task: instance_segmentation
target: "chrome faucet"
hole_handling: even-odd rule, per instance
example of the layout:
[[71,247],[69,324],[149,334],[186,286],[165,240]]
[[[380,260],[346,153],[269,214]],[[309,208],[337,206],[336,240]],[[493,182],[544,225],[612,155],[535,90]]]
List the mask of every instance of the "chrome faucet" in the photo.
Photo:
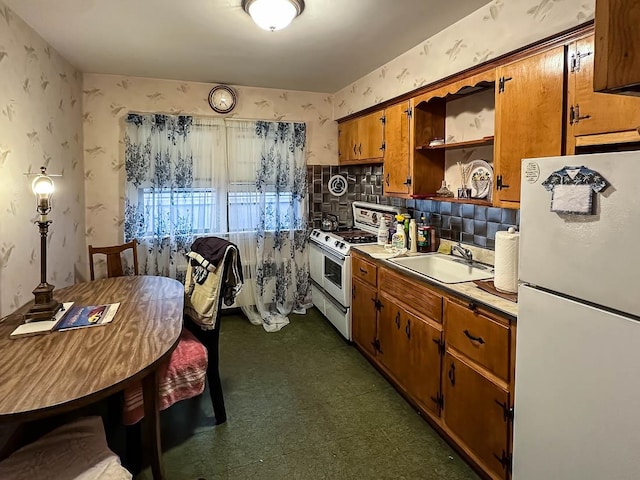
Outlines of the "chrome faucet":
[[469,265],[473,265],[473,253],[469,249],[462,247],[462,246],[459,242],[457,245],[453,245],[451,251],[452,256],[455,251],[456,251],[460,253],[461,255]]

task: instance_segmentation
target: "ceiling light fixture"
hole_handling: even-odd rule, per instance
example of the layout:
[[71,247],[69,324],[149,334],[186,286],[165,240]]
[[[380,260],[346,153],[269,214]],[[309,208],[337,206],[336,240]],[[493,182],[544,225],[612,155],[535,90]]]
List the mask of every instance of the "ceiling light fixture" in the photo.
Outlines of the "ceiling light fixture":
[[263,29],[273,31],[285,28],[296,17],[301,14],[304,9],[305,5],[303,0],[242,0],[242,8],[249,14],[257,25]]

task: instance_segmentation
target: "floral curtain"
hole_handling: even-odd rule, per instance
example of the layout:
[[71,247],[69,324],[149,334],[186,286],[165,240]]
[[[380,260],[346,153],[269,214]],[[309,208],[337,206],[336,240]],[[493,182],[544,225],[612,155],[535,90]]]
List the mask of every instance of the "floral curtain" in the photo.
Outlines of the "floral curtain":
[[268,331],[276,331],[289,323],[288,313],[303,313],[311,304],[307,236],[308,219],[306,162],[305,158],[306,126],[302,123],[228,120],[152,114],[143,115],[131,113],[126,118],[125,145],[124,240],[138,239],[140,269],[142,274],[169,276],[183,282],[186,271],[186,254],[196,236],[214,235],[227,238],[238,246],[244,270],[245,285],[239,299],[243,310],[252,323],[261,324]]
[[[126,117],[125,148],[124,236],[125,242],[135,239],[140,243],[139,254],[140,269],[143,274],[167,276],[183,281],[186,262],[185,256],[197,232],[204,225],[212,224],[210,211],[193,207],[200,203],[204,193],[211,192],[212,165],[215,157],[214,138],[224,134],[223,125],[213,121],[206,125],[195,125],[192,117],[169,115],[141,115],[132,113]],[[224,163],[224,156],[217,161]]]
[[227,124],[230,199],[237,199],[241,204],[238,209],[233,201],[229,202],[230,239],[239,246],[245,268],[246,294],[251,297],[243,311],[253,323],[261,323],[266,331],[277,331],[289,323],[288,313],[303,313],[311,304],[307,238],[308,216],[306,163],[305,159],[306,127],[304,123],[232,121]]

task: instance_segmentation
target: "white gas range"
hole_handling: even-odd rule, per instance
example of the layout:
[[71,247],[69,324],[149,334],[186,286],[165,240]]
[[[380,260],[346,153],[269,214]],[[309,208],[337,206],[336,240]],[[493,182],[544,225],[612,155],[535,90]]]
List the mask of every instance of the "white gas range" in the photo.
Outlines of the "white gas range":
[[377,242],[377,236],[378,226],[381,218],[385,217],[389,225],[393,225],[395,215],[402,212],[403,208],[362,202],[353,202],[352,207],[353,211],[354,225],[352,229],[330,232],[314,229],[310,236],[310,273],[312,280],[312,302],[347,340],[351,340],[351,262],[350,251],[353,244],[372,244]]

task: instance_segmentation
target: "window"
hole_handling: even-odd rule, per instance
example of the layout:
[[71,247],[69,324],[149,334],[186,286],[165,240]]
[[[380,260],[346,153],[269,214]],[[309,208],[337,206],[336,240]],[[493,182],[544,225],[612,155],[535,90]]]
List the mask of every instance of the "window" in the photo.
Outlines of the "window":
[[[260,196],[257,192],[235,191],[232,190],[228,192],[228,205],[229,231],[234,232],[255,230],[259,214],[262,207],[260,200]],[[292,221],[290,217],[290,206],[292,202],[292,193],[285,193],[267,192],[264,196],[265,224],[264,226],[265,230],[275,230],[277,225],[285,229],[293,228]],[[244,188],[236,183],[231,186],[232,189],[234,186]]]
[[[234,191],[234,186],[237,190],[246,189],[246,184],[238,182],[231,185],[226,195],[228,210],[228,225],[221,224],[225,216],[217,211],[217,196],[214,188],[193,188],[158,190],[151,188],[140,189],[142,203],[146,211],[152,212],[152,219],[147,236],[159,231],[167,232],[166,225],[173,225],[176,232],[191,231],[196,234],[254,231],[262,206],[258,192]],[[292,197],[292,193],[267,192],[264,197],[265,223],[265,230],[275,230],[277,224],[282,228],[293,228],[290,212]],[[302,206],[296,205],[297,209],[301,210]],[[220,200],[224,202],[224,197]]]
[[177,232],[190,230],[196,233],[206,233],[218,230],[215,219],[216,203],[215,191],[211,188],[186,188],[162,190],[158,191],[153,188],[142,188],[141,192],[144,209],[153,213],[151,216],[153,224],[149,225],[152,231],[146,233],[150,235],[157,231],[169,231],[163,226],[172,224]]

